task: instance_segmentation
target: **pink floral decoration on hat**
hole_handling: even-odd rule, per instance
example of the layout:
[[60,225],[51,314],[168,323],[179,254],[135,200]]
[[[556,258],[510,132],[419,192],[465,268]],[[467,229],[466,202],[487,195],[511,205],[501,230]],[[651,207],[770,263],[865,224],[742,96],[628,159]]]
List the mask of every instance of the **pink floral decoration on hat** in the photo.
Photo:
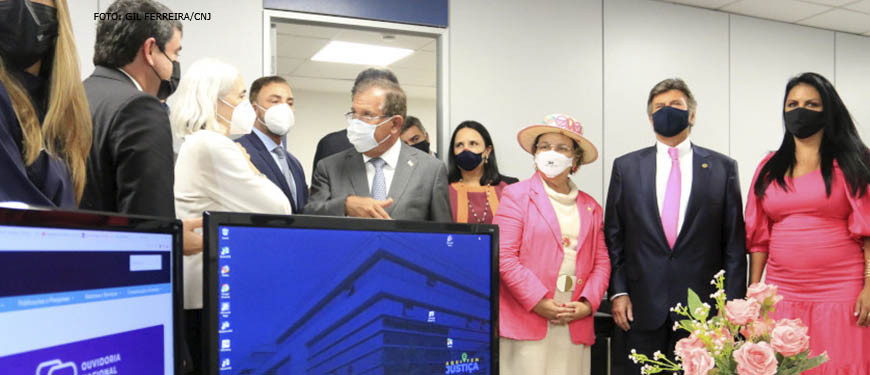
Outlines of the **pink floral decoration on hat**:
[[544,123],[547,125],[554,126],[582,135],[583,131],[582,125],[576,120],[569,116],[562,114],[553,114],[545,116]]

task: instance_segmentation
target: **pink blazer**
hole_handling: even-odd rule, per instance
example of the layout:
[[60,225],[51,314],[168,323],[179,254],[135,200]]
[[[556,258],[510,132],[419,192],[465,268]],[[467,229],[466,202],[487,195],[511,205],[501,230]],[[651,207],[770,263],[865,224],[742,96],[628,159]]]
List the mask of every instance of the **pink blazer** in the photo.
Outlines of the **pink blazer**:
[[[504,189],[499,208],[494,220],[500,231],[500,281],[499,322],[500,336],[518,340],[541,340],[546,336],[548,323],[546,319],[533,312],[532,308],[544,297],[553,298],[559,269],[564,255],[561,243],[562,235],[556,215],[539,176],[535,174],[529,179],[510,185]],[[610,273],[610,261],[603,234],[603,209],[591,196],[580,191],[576,199],[581,223],[576,269],[577,283],[572,300],[576,301],[584,298],[591,304],[593,312],[597,310],[608,285]],[[591,345],[595,342],[593,320],[591,315],[569,323],[569,329],[572,341],[577,344]]]

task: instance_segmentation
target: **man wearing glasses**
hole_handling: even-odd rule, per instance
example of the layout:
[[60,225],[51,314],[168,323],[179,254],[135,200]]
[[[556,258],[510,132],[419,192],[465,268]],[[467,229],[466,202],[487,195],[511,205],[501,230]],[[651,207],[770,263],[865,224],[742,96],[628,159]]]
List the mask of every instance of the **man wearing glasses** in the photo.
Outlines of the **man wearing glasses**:
[[381,79],[372,79],[361,84],[352,99],[351,111],[345,115],[348,123],[347,137],[354,147],[328,157],[317,163],[312,180],[310,200],[304,211],[308,214],[405,220],[449,222],[452,218],[450,209],[446,167],[441,162],[422,152],[399,141],[401,128],[406,115],[406,95],[397,83]]

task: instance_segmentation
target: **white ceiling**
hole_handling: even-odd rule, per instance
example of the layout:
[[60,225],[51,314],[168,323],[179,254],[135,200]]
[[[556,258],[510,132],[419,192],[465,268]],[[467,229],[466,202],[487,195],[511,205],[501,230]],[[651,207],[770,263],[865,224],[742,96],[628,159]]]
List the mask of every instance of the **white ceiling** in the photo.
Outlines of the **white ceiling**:
[[730,13],[756,17],[832,30],[870,36],[870,0],[656,0],[665,2],[681,4],[717,10]]
[[311,57],[332,40],[344,41],[412,49],[414,53],[393,63],[387,67],[395,73],[408,97],[417,98],[435,99],[436,95],[437,63],[436,44],[435,38],[389,33],[392,39],[384,39],[385,32],[368,31],[299,24],[277,23],[277,73],[287,79],[295,90],[350,93],[354,80],[358,73],[369,66],[361,65],[311,61]]
[[[347,29],[332,27],[285,23],[277,23],[277,73],[289,80],[294,89],[327,92],[349,93],[356,75],[368,66],[359,65],[311,61],[311,57],[330,41],[335,40],[399,47],[413,49],[415,53],[388,66],[397,76],[408,97],[436,99],[437,61],[436,42],[435,38],[389,33],[394,39],[386,39],[384,32]],[[725,12],[863,35],[870,36],[870,0],[653,0],[717,10]]]

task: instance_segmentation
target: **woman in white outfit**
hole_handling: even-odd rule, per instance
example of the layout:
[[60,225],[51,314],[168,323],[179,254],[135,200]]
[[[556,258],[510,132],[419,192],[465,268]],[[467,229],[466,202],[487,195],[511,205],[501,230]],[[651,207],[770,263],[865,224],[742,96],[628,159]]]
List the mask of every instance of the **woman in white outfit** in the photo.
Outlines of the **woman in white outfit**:
[[[246,93],[241,75],[235,67],[214,59],[206,58],[194,62],[182,77],[176,92],[168,101],[171,123],[175,136],[182,139],[175,166],[175,209],[179,219],[201,217],[203,211],[219,211],[291,214],[291,204],[281,190],[250,163],[249,157],[242,147],[231,140],[228,136],[251,133],[256,114],[246,98]],[[187,334],[195,366],[199,364],[200,345],[199,324],[201,320],[203,283],[202,276],[202,253],[183,257],[185,317],[189,328]]]

